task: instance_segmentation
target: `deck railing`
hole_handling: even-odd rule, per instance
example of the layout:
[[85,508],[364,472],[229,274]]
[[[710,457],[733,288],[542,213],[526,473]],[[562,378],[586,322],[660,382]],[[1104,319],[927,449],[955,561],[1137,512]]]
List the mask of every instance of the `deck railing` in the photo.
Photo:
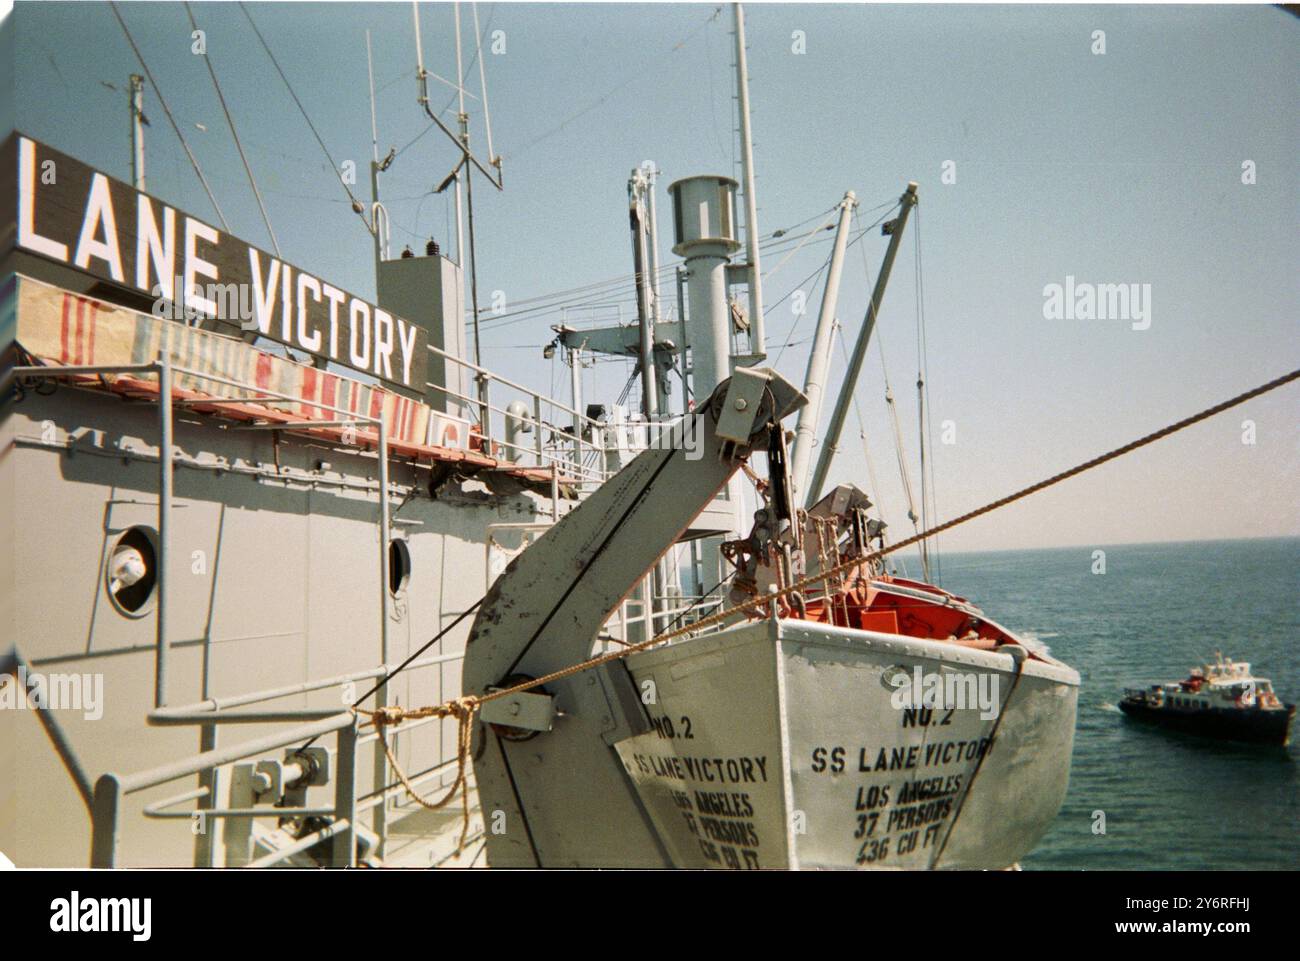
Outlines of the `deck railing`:
[[[144,806],[146,819],[197,819],[204,830],[196,831],[195,865],[216,865],[215,831],[207,830],[208,822],[271,817],[330,817],[328,826],[249,862],[247,866],[273,866],[328,840],[331,845],[331,864],[355,866],[360,815],[370,811],[381,852],[387,837],[388,802],[406,790],[400,781],[393,781],[385,753],[376,749],[373,790],[359,795],[357,784],[357,750],[378,740],[376,733],[360,734],[356,715],[348,710],[239,709],[387,675],[396,666],[389,663],[389,590],[390,494],[388,480],[388,431],[382,418],[362,415],[315,400],[310,404],[338,419],[266,424],[278,430],[314,430],[324,426],[368,426],[374,428],[374,441],[379,467],[378,500],[379,554],[376,575],[381,599],[379,667],[180,706],[167,704],[169,654],[172,641],[167,581],[171,552],[170,518],[173,508],[173,377],[179,373],[240,393],[238,397],[204,396],[204,405],[303,403],[301,398],[178,365],[162,354],[155,363],[111,366],[27,366],[13,368],[17,378],[72,379],[98,375],[157,377],[159,499],[157,520],[155,626],[155,704],[146,721],[155,726],[193,725],[199,728],[199,753],[134,774],[106,773],[98,779],[88,800],[92,822],[91,866],[110,867],[117,865],[123,803],[131,795],[196,775],[200,785]],[[485,444],[509,451],[508,459],[522,464],[526,455],[551,470],[554,488],[561,478],[582,490],[593,489],[608,478],[603,424],[558,401],[431,347],[435,352],[472,370],[485,383],[481,400],[438,388],[479,410]],[[330,735],[333,739],[333,804],[300,808],[258,807],[221,807],[215,794],[221,768]],[[625,600],[609,625],[622,633],[647,632],[679,616],[686,622],[707,612],[708,599],[673,596],[656,598],[652,613],[643,599],[651,594],[648,577],[640,600]],[[286,730],[225,746],[217,744],[221,726],[248,724],[294,724]],[[490,386],[499,386],[526,400],[527,414],[491,403]],[[69,744],[59,751],[86,797],[89,782]],[[416,786],[454,771],[455,759],[438,764],[409,778]],[[388,735],[398,739],[442,718],[431,718],[402,725]],[[450,653],[415,662],[410,668],[447,664],[463,657]],[[516,443],[523,427],[532,429],[531,445]],[[568,431],[547,421],[547,417],[570,420]],[[375,695],[376,707],[388,703],[384,688]],[[552,520],[558,518],[558,495],[553,491]],[[293,769],[295,752],[289,749],[284,762]],[[175,810],[192,801],[193,810]],[[58,729],[50,733],[60,748]]]

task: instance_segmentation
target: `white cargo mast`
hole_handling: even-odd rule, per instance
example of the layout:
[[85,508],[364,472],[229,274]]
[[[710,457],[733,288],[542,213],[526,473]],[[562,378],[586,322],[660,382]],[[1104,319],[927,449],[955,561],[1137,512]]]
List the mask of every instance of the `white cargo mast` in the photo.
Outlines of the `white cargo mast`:
[[810,352],[803,390],[808,402],[799,413],[792,454],[791,483],[796,495],[802,495],[807,485],[811,455],[815,441],[830,358],[842,269],[852,214],[857,205],[856,195],[851,189],[845,195],[840,205],[839,220],[812,347]]
[[643,166],[632,170],[628,183],[629,214],[634,264],[634,278],[637,297],[639,327],[638,360],[641,375],[643,415],[648,423],[660,417],[654,353],[654,344],[658,317],[655,269],[657,257],[654,251],[650,217],[654,186],[652,178],[653,166],[648,172]]
[[884,224],[883,229],[891,238],[856,341],[826,437],[821,447],[813,478],[807,489],[805,507],[811,507],[817,500],[826,480],[831,461],[838,450],[838,445],[857,382],[900,242],[912,207],[917,203],[917,182],[909,182],[900,200],[900,212],[897,218]]

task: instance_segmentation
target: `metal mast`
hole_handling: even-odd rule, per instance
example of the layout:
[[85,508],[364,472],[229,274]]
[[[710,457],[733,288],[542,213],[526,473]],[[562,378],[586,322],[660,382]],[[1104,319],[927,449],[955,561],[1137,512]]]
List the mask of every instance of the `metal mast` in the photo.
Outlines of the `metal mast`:
[[652,162],[647,162],[642,167],[646,180],[647,216],[650,249],[649,254],[650,283],[652,293],[653,315],[656,323],[663,320],[660,298],[659,256],[655,194],[658,171]]
[[754,361],[763,359],[766,355],[761,276],[754,179],[743,6],[739,3],[734,4],[738,109],[739,113],[743,186],[746,208],[745,233],[750,311],[750,343]]
[[[418,4],[413,1],[412,6],[417,58],[417,78],[418,102],[425,114],[460,150],[461,157],[449,175],[434,192],[441,193],[454,179],[459,187],[459,174],[463,168],[465,175],[465,205],[467,217],[471,301],[475,364],[481,367],[480,314],[478,294],[473,199],[472,167],[477,167],[496,189],[502,190],[501,157],[491,157],[488,162],[495,172],[483,164],[471,151],[467,115],[464,110],[464,94],[460,42],[459,3],[455,8],[455,20],[457,51],[457,84],[459,107],[458,122],[460,133],[452,132],[429,106],[427,75],[423,65],[419,20]],[[475,377],[480,410],[480,427],[487,436],[489,429],[488,382],[481,370]]]
[[812,450],[814,446],[829,363],[842,268],[852,214],[857,202],[855,193],[851,190],[846,192],[840,206],[841,210],[831,259],[813,343],[809,357],[803,391],[808,400],[807,406],[800,409],[792,455],[791,481],[796,495],[802,493],[807,485]]
[[[458,1],[454,6],[454,17],[456,45],[458,124],[462,143],[467,149],[468,139],[467,115],[465,110],[460,19],[460,5]],[[462,267],[467,263],[464,254],[464,219],[463,206],[464,190],[458,167],[455,173],[455,188],[454,199],[457,229],[457,257]],[[474,315],[476,346],[475,363],[481,363],[478,353],[478,313],[475,305]]]
[[[382,163],[378,153],[377,120],[371,40],[370,30],[366,30],[366,42],[371,118],[372,122],[372,159],[370,166],[372,196],[370,226],[373,235],[376,284],[378,285],[382,260],[387,253],[384,234],[387,230],[388,222],[388,215],[379,198],[378,174],[387,169],[393,158],[392,150]],[[381,219],[384,227],[381,233]]]
[[[474,342],[474,362],[481,367],[482,363],[479,302],[478,298],[473,201],[472,171],[466,168],[465,192],[469,238],[472,323]],[[454,6],[454,17],[456,48],[459,141],[465,154],[469,155],[469,142],[468,116],[465,110],[460,11],[460,5],[458,1]],[[477,391],[482,408],[482,425],[486,434],[489,414],[486,383],[481,371],[476,373]],[[456,187],[458,198],[461,188],[460,177],[457,173]]]
[[917,202],[917,182],[910,182],[900,200],[900,213],[896,219],[883,225],[884,231],[890,235],[890,241],[850,361],[825,440],[821,448],[812,482],[808,487],[804,505],[809,508],[815,503],[825,483],[832,458],[838,450],[838,445],[882,299],[911,209]]
[[143,192],[145,188],[145,163],[143,133],[143,102],[144,76],[132,73],[129,77],[129,103],[131,127],[132,161],[132,183],[135,189]]
[[641,377],[643,414],[648,422],[655,420],[659,414],[654,356],[655,312],[652,303],[653,295],[647,202],[648,180],[642,168],[635,168],[628,181],[629,215],[634,263],[634,277],[637,296],[639,327],[639,362]]

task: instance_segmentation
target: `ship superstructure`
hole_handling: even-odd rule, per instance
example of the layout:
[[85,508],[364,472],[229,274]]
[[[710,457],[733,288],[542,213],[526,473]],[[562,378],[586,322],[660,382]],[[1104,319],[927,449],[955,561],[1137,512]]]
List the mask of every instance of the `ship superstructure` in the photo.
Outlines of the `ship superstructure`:
[[[6,168],[17,172],[18,233],[3,291],[4,317],[13,335],[3,463],[4,484],[18,510],[6,518],[13,650],[4,652],[5,696],[27,710],[0,711],[6,757],[0,847],[18,865],[319,863],[331,861],[328,839],[360,837],[359,856],[380,863],[436,863],[452,851],[438,840],[437,818],[395,829],[416,806],[398,807],[404,790],[346,708],[431,637],[447,634],[376,695],[377,703],[408,703],[457,691],[466,612],[506,561],[609,475],[602,422],[465,359],[461,269],[439,253],[382,262],[379,304],[360,299],[36,141],[16,134],[6,145]],[[417,785],[436,788],[454,766],[455,736],[413,726],[396,747]],[[244,315],[237,295],[214,314],[196,301],[223,296],[226,282],[236,294],[256,289]],[[179,276],[172,299],[141,300],[144,289]],[[645,603],[631,600],[628,620],[644,619]],[[38,172],[53,162],[58,181],[43,182]],[[421,356],[403,364],[402,342]],[[77,710],[58,695],[76,690]]]

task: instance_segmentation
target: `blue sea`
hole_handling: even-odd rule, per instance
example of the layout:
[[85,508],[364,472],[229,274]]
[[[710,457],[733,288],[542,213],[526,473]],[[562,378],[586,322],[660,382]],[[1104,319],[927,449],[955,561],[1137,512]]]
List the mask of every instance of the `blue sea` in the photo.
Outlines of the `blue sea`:
[[[1068,796],[1052,828],[1022,864],[1025,869],[1294,869],[1300,866],[1300,750],[1236,745],[1167,732],[1126,719],[1116,706],[1124,687],[1183,679],[1190,668],[1213,658],[1215,650],[1251,664],[1289,704],[1300,698],[1300,538],[1075,548],[942,555],[939,582],[947,589],[970,598],[993,619],[1049,646],[1052,654],[1078,670],[1082,680]],[[1105,551],[1105,574],[1093,574],[1093,550]],[[1104,812],[1105,834],[1093,832],[1097,811]]]

